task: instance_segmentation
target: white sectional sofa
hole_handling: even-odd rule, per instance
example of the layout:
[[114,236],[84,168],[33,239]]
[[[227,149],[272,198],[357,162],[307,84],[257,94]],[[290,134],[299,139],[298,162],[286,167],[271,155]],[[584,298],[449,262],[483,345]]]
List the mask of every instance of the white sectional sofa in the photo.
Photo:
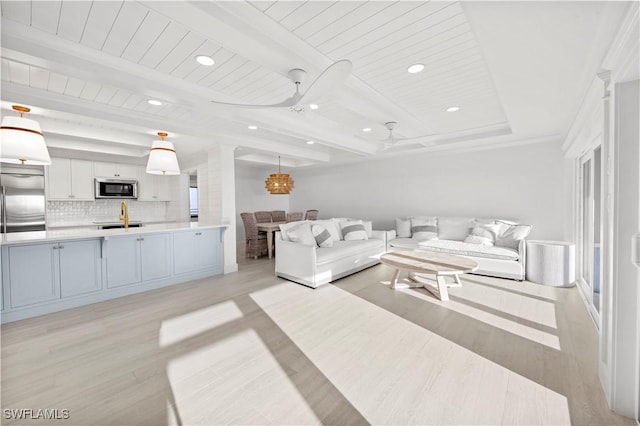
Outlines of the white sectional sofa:
[[[370,221],[358,221],[338,218],[325,220],[294,222],[281,226],[281,231],[276,233],[275,242],[276,249],[275,266],[275,272],[277,276],[314,288],[378,264],[380,255],[385,252],[387,231],[374,231]],[[358,229],[345,235],[342,231],[360,227],[356,222],[360,222],[362,229]],[[313,239],[309,238],[307,227],[311,230]],[[326,230],[328,234],[322,233],[322,229]]]
[[461,217],[442,217],[420,216],[409,218],[396,218],[396,229],[388,232],[387,239],[387,251],[412,249],[448,253],[465,256],[476,261],[479,267],[473,274],[484,275],[517,280],[524,280],[526,267],[526,239],[532,226],[519,224],[510,220]]

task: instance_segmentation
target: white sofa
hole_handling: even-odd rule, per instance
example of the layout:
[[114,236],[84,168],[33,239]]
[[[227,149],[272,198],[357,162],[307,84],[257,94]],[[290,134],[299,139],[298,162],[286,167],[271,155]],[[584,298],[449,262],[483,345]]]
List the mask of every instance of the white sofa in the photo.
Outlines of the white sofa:
[[330,229],[333,239],[332,247],[320,247],[316,244],[296,242],[290,239],[282,225],[280,232],[276,232],[275,241],[276,250],[275,265],[275,272],[277,276],[313,288],[323,285],[372,266],[378,264],[380,255],[385,252],[387,231],[373,231],[371,221],[362,221],[367,235],[366,239],[352,240],[345,240],[338,225],[347,219],[328,219],[330,220],[304,221],[310,225],[318,224],[330,228],[333,221],[335,228]]
[[[531,229],[530,225],[520,225],[514,221],[498,219],[488,219],[441,217],[429,217],[422,216],[411,218],[396,218],[396,230],[388,231],[387,240],[387,251],[393,251],[405,249],[412,249],[448,253],[465,256],[474,260],[478,263],[478,268],[474,274],[519,280],[524,280],[526,267],[526,237]],[[424,230],[423,238],[412,230]],[[407,228],[407,222],[419,225]],[[480,231],[485,229],[486,235]],[[422,222],[416,221],[421,218]]]

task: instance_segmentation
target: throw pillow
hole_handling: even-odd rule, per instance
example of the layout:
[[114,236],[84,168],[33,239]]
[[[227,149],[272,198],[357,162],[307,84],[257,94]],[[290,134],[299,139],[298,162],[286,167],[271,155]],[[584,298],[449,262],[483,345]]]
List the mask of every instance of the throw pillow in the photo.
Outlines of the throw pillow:
[[469,234],[472,227],[473,229],[474,221],[470,218],[466,218],[446,217],[442,218],[438,217],[438,238],[441,240],[446,240],[463,241]]
[[471,231],[469,235],[465,238],[464,242],[474,244],[488,246],[494,246],[496,238],[500,230],[500,225],[495,223],[485,224],[478,224],[476,221],[476,224]]
[[301,222],[291,222],[287,223],[284,223],[279,225],[279,226],[281,233],[282,239],[286,241],[291,241],[291,239],[288,234],[289,230],[290,230],[300,225]]
[[346,218],[333,218],[330,220],[334,221],[335,224],[339,232],[339,236],[340,240],[344,240],[344,236],[341,229],[341,222],[350,221],[354,219]]
[[356,221],[348,221],[340,222],[341,231],[343,235],[345,241],[364,240],[368,239],[367,235],[366,230],[361,219]]
[[520,241],[526,238],[530,234],[532,227],[531,225],[516,224],[512,224],[505,222],[499,221],[497,222],[500,227],[500,232],[496,239],[495,245],[497,246],[509,248],[516,250],[519,248]]
[[398,238],[411,238],[411,218],[395,218],[396,228],[396,234]]
[[437,239],[438,237],[437,219],[434,217],[416,217],[411,219],[411,230],[412,238],[421,241]]
[[373,236],[372,221],[363,220],[362,222],[365,228],[365,230],[367,234],[368,239],[372,238]]
[[333,242],[340,241],[341,233],[339,227],[335,221],[330,219],[326,220],[318,220],[309,222],[313,228],[314,225],[319,225],[323,227],[328,231],[331,236]]
[[332,236],[328,230],[321,225],[315,224],[311,226],[311,230],[316,242],[319,247],[333,247],[333,240]]
[[307,222],[298,223],[298,226],[291,228],[287,231],[290,241],[306,245],[317,246],[316,240],[311,230],[311,225]]

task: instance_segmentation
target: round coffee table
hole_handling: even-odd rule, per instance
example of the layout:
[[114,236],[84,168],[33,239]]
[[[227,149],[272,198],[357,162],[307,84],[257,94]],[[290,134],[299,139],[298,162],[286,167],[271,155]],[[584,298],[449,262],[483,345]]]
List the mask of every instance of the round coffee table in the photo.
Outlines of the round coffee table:
[[[454,284],[448,285],[445,280],[445,276],[453,276],[455,282],[455,286],[461,286],[459,275],[463,273],[473,272],[478,269],[478,264],[473,260],[460,256],[444,253],[432,252],[413,250],[405,250],[386,253],[379,258],[382,263],[395,269],[391,281],[391,288],[395,290],[400,271],[407,271],[410,280],[419,284],[443,301],[449,300],[447,287]],[[416,274],[434,274],[436,279],[437,288],[428,283],[421,280]]]

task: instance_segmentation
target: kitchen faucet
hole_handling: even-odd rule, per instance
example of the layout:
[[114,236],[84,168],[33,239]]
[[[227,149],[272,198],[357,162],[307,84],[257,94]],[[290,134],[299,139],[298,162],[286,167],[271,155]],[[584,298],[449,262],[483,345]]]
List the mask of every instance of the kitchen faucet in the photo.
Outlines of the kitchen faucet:
[[120,215],[119,219],[124,222],[124,228],[128,228],[129,226],[129,220],[128,207],[126,201],[122,201],[121,203],[120,210]]

